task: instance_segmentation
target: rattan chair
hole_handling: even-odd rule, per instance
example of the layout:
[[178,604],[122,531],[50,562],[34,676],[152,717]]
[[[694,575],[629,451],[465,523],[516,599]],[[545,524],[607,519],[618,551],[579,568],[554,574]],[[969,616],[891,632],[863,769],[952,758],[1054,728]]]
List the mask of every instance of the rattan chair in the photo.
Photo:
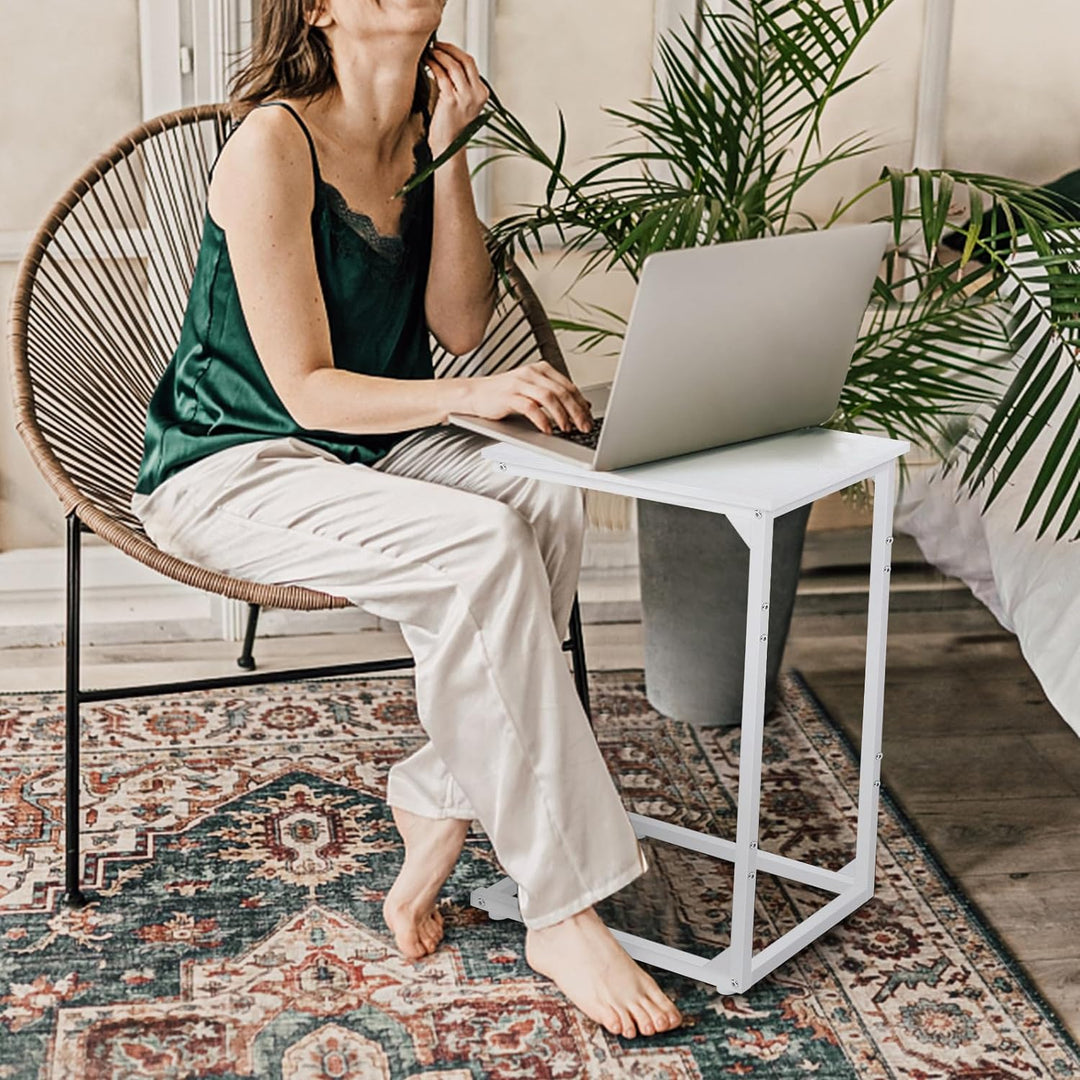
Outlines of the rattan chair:
[[[65,901],[74,907],[85,904],[79,851],[80,704],[148,695],[411,668],[410,657],[97,690],[80,689],[80,535],[89,530],[151,568],[182,583],[249,604],[240,668],[254,669],[253,647],[258,611],[264,607],[309,611],[353,606],[346,598],[299,586],[269,585],[222,575],[173,556],[154,545],[128,507],[138,472],[148,401],[177,341],[200,241],[210,166],[232,123],[225,105],[182,109],[142,124],[95,161],[61,198],[34,237],[20,267],[11,310],[10,341],[17,429],[42,473],[60,499],[67,522],[65,725]],[[499,263],[499,301],[483,343],[471,353],[455,357],[432,340],[436,376],[488,374],[542,358],[566,374],[566,364],[538,299],[519,269],[509,261]],[[588,689],[579,604],[575,594],[568,641],[577,690],[588,714]]]

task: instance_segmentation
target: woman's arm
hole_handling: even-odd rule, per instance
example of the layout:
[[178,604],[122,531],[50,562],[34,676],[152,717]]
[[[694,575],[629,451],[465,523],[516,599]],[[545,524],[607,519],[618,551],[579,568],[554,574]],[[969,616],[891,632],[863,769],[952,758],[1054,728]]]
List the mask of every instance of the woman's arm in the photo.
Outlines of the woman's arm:
[[[468,352],[480,345],[495,307],[495,282],[491,260],[484,244],[481,223],[477,217],[465,149],[460,150],[434,173],[434,217],[431,260],[425,302],[428,327],[442,345],[455,355]],[[428,136],[433,157],[438,157],[480,111],[489,96],[471,56],[450,43],[438,43],[426,55],[439,91]]]

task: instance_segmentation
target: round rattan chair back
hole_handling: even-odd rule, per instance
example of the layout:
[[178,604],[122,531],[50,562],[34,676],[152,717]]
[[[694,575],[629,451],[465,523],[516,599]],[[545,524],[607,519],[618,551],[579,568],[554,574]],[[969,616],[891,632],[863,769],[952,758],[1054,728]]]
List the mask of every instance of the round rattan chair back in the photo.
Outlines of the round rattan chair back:
[[[347,600],[300,587],[265,585],[235,579],[191,565],[154,547],[128,506],[141,461],[147,404],[178,340],[203,229],[210,166],[232,126],[227,106],[211,105],[180,110],[151,120],[120,140],[92,164],[57,203],[33,239],[21,265],[12,304],[10,341],[17,430],[68,514],[73,512],[95,533],[166,575],[204,589],[267,606],[305,609],[347,606]],[[488,374],[542,358],[566,373],[566,367],[545,314],[521,270],[509,262],[500,268],[498,305],[482,345],[468,355],[453,356],[431,339],[436,376]]]

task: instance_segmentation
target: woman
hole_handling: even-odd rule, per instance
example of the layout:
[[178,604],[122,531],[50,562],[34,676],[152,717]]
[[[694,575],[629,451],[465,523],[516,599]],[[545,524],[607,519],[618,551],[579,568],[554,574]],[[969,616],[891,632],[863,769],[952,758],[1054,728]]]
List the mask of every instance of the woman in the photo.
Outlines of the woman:
[[259,581],[299,584],[341,595],[399,625],[416,662],[417,709],[430,742],[389,771],[387,798],[406,847],[404,864],[384,903],[385,920],[406,956],[433,952],[443,934],[436,898],[459,855],[471,820],[480,819],[503,866],[519,885],[528,960],[593,1019],[626,1038],[670,1029],[682,1020],[675,1006],[607,931],[591,906],[642,874],[646,861],[592,735],[561,651],[580,568],[584,515],[579,489],[505,476],[478,454],[489,439],[446,425],[451,410],[497,419],[519,413],[550,434],[553,424],[589,429],[588,403],[575,385],[545,362],[485,377],[433,378],[428,330],[452,353],[467,353],[481,342],[493,310],[493,279],[462,150],[401,201],[391,197],[419,167],[441,153],[479,112],[488,96],[471,57],[451,44],[431,44],[445,0],[264,0],[252,62],[235,80],[233,99],[245,117],[221,152],[211,179],[204,235],[179,347],[150,401],[143,463],[131,506],[159,545],[205,567]]

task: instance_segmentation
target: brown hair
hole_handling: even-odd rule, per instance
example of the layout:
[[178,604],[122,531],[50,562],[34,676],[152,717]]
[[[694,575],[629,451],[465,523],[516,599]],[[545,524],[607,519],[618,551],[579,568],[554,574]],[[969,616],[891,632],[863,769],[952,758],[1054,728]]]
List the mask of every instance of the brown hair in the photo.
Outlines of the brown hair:
[[[334,88],[337,82],[331,48],[322,30],[308,23],[308,16],[318,9],[321,0],[263,0],[258,6],[257,24],[250,56],[231,81],[229,99],[235,119],[239,119],[259,103],[281,97],[308,99],[320,97]],[[418,67],[412,112],[430,109],[430,87],[421,62]]]

